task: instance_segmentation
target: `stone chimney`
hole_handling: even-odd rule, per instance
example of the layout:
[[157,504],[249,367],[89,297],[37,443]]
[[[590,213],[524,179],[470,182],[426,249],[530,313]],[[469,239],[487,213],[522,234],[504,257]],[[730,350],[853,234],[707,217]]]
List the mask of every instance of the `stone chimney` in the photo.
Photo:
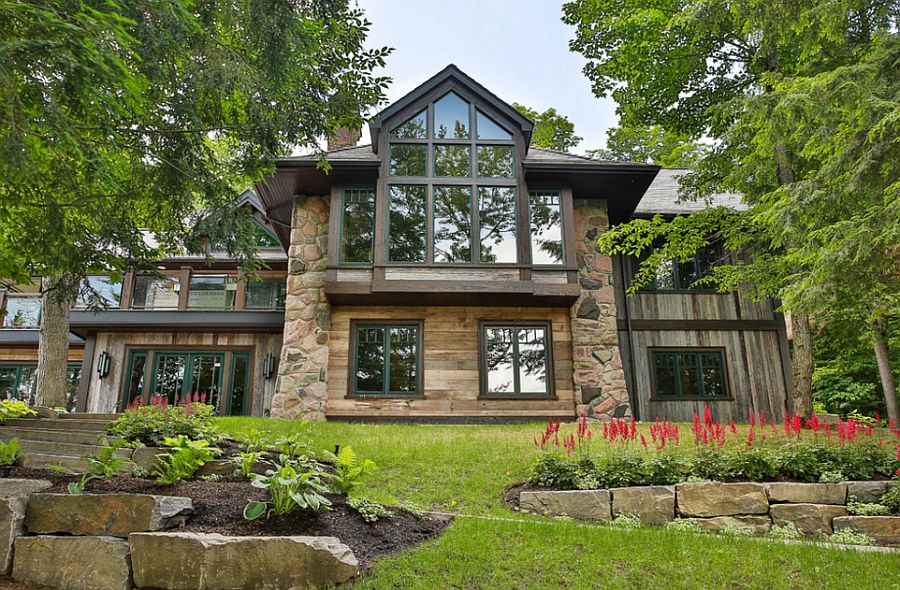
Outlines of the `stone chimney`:
[[356,146],[362,136],[361,130],[353,130],[343,127],[339,127],[328,137],[327,148],[329,152],[338,149]]

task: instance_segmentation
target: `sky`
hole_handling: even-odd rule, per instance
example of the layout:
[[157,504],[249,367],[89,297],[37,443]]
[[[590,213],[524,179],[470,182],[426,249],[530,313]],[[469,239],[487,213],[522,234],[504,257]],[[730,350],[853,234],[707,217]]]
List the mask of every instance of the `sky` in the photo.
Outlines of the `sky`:
[[376,73],[394,78],[387,92],[388,101],[393,102],[451,63],[455,65],[508,103],[518,102],[539,111],[554,107],[574,123],[576,135],[585,139],[571,151],[578,153],[605,146],[607,129],[617,124],[613,99],[598,99],[592,94],[589,82],[581,71],[585,61],[580,55],[569,51],[568,42],[574,35],[574,29],[560,22],[562,1],[550,0],[356,0],[372,24],[368,40],[369,47],[393,46],[394,52],[387,57],[385,69]]

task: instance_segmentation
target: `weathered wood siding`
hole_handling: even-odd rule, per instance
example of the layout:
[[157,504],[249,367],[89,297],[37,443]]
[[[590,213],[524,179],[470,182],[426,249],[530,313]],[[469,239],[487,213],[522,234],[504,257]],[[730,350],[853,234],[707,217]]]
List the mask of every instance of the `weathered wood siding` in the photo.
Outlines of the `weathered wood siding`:
[[[733,319],[756,320],[770,320],[775,318],[774,306],[770,300],[755,302],[745,296],[735,293],[724,294],[714,293],[675,293],[657,292],[651,293],[643,292],[628,296],[628,301],[632,320],[656,319],[675,320],[726,320]],[[618,318],[625,319],[625,299],[624,288],[619,284],[616,289]]]
[[282,335],[278,334],[191,333],[116,333],[98,333],[94,354],[93,366],[96,367],[97,358],[103,350],[109,353],[111,360],[109,376],[101,380],[94,370],[90,375],[87,412],[104,412],[117,411],[123,392],[129,354],[132,349],[164,349],[199,348],[211,350],[247,350],[251,352],[250,414],[261,417],[269,406],[274,392],[274,379],[267,380],[261,375],[264,357],[271,352],[277,359],[281,352]]
[[630,391],[632,399],[637,398],[641,419],[645,421],[657,418],[684,421],[691,421],[695,412],[703,413],[703,401],[650,401],[652,396],[651,385],[652,372],[649,349],[653,347],[724,347],[730,400],[709,400],[715,418],[722,421],[733,419],[738,422],[747,422],[749,410],[779,419],[784,415],[786,395],[785,377],[781,360],[778,331],[633,331],[633,375],[632,370],[631,347],[627,346],[627,332],[620,331],[621,352],[629,384],[634,384],[635,391]]
[[[574,417],[575,404],[572,376],[572,342],[568,308],[462,307],[334,307],[332,311],[327,389],[328,393],[326,412],[329,417],[436,417],[444,418],[490,416],[497,417]],[[423,343],[424,399],[380,398],[348,398],[350,329],[351,321],[366,319],[424,320]],[[481,320],[494,321],[550,321],[552,325],[552,344],[554,380],[556,399],[479,400],[480,370],[478,327]]]
[[[0,364],[38,363],[38,352],[37,348],[15,347],[4,347],[0,349]],[[82,360],[84,351],[83,347],[76,347],[70,346],[68,352],[68,360],[71,364]]]

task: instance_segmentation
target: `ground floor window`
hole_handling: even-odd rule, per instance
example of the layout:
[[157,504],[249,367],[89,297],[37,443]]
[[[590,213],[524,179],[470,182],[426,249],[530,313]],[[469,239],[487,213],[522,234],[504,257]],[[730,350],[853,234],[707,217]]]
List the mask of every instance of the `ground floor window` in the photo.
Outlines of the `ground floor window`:
[[352,372],[349,392],[353,395],[421,395],[421,322],[378,324],[364,322],[354,322],[351,329]]
[[483,322],[481,326],[481,387],[483,396],[515,396],[532,397],[549,396],[553,394],[551,362],[550,323],[501,323]]
[[186,400],[199,401],[215,406],[221,415],[247,415],[250,393],[250,356],[248,351],[203,350],[131,350],[129,357],[122,402],[122,408],[138,403],[146,403],[155,396],[162,396],[172,405]]
[[655,397],[662,398],[688,399],[697,398],[723,398],[728,397],[724,350],[719,349],[651,349],[651,362],[653,382],[652,390]]
[[[0,364],[0,398],[25,401],[28,405],[35,405],[36,398],[37,364]],[[77,392],[81,374],[81,364],[70,363],[67,368],[66,387],[66,410],[70,412],[76,410],[77,398]]]

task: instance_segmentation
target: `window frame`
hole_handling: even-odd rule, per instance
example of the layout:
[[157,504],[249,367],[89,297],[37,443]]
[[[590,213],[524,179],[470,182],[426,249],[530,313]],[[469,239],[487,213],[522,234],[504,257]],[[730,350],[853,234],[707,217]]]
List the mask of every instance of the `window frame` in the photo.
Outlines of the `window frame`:
[[[689,401],[733,401],[734,399],[729,378],[727,352],[726,347],[647,347],[650,387],[649,401],[654,402]],[[680,394],[681,386],[680,366],[676,366],[677,383],[676,388],[679,393],[671,396],[659,395],[657,388],[657,371],[655,363],[655,354],[666,353],[680,355],[692,354],[697,356],[699,371],[701,391],[705,391],[705,384],[702,373],[702,363],[699,356],[704,353],[720,353],[724,395],[718,396],[698,396],[694,395],[684,396]]]
[[[552,322],[548,320],[516,321],[480,320],[478,326],[479,374],[479,394],[478,399],[493,400],[556,400],[555,377],[553,347]],[[536,328],[544,328],[546,336],[545,357],[545,363],[547,379],[547,393],[526,392],[498,393],[488,391],[488,382],[486,329],[491,328],[511,328],[517,331],[520,328]],[[518,358],[514,357],[513,362],[514,382],[518,382]],[[518,337],[513,340],[518,343]]]
[[[574,230],[574,210],[567,211],[567,202],[572,203],[571,193],[562,188],[549,188],[537,186],[529,188],[526,196],[527,210],[526,214],[527,222],[527,241],[526,246],[532,267],[539,270],[572,270],[571,264],[575,259],[569,251],[570,238],[568,232]],[[560,228],[560,239],[562,243],[563,261],[553,264],[534,264],[533,248],[532,221],[532,195],[555,193],[559,196]],[[567,229],[567,225],[570,215],[572,220],[571,229]]]
[[[377,187],[371,186],[355,185],[339,186],[339,190],[340,213],[337,222],[338,226],[337,247],[335,254],[335,260],[339,266],[350,267],[362,267],[371,268],[375,262],[377,243],[376,237],[377,227],[376,219],[378,208],[378,194]],[[347,204],[346,197],[348,191],[364,191],[371,192],[372,196],[372,212],[370,258],[369,262],[357,262],[345,261],[343,256],[344,230],[344,216]]]
[[[345,398],[350,399],[425,399],[424,386],[424,319],[360,319],[350,321],[350,332],[348,354],[348,369],[347,390]],[[356,376],[358,361],[358,333],[360,328],[381,328],[388,329],[398,327],[417,327],[416,356],[415,364],[417,373],[416,378],[417,391],[413,393],[389,392],[389,368],[385,375],[385,393],[369,392],[360,393],[356,391]],[[385,358],[383,366],[389,367],[389,363]]]
[[[652,284],[642,286],[638,289],[638,293],[688,294],[719,294],[718,290],[713,287],[695,287],[683,286],[681,280],[681,272],[678,265],[682,263],[674,259],[669,259],[674,265],[674,273],[676,288],[669,289],[657,287],[657,283],[655,277]],[[640,257],[636,256],[628,256],[630,260],[628,282],[630,286],[637,273],[641,263]],[[717,258],[721,257],[722,253],[720,244],[713,242],[709,246],[712,250],[713,255]],[[694,264],[695,272],[699,270],[700,261],[698,253],[691,256],[691,260]],[[653,253],[657,247],[653,246],[649,252]]]
[[[78,361],[72,361],[66,360],[66,381],[65,386],[66,388],[67,406],[69,401],[68,388],[74,384],[75,390],[75,395],[73,407],[73,411],[77,404],[78,387],[82,377],[81,373],[82,367],[82,362]],[[21,361],[12,361],[10,362],[0,362],[0,369],[14,369],[16,373],[13,390],[18,390],[22,382],[22,373],[24,369],[34,369],[36,374],[37,368],[37,362]],[[77,379],[70,381],[69,377],[72,371],[78,370]],[[30,395],[37,394],[33,390]],[[14,398],[20,400],[23,398]]]

